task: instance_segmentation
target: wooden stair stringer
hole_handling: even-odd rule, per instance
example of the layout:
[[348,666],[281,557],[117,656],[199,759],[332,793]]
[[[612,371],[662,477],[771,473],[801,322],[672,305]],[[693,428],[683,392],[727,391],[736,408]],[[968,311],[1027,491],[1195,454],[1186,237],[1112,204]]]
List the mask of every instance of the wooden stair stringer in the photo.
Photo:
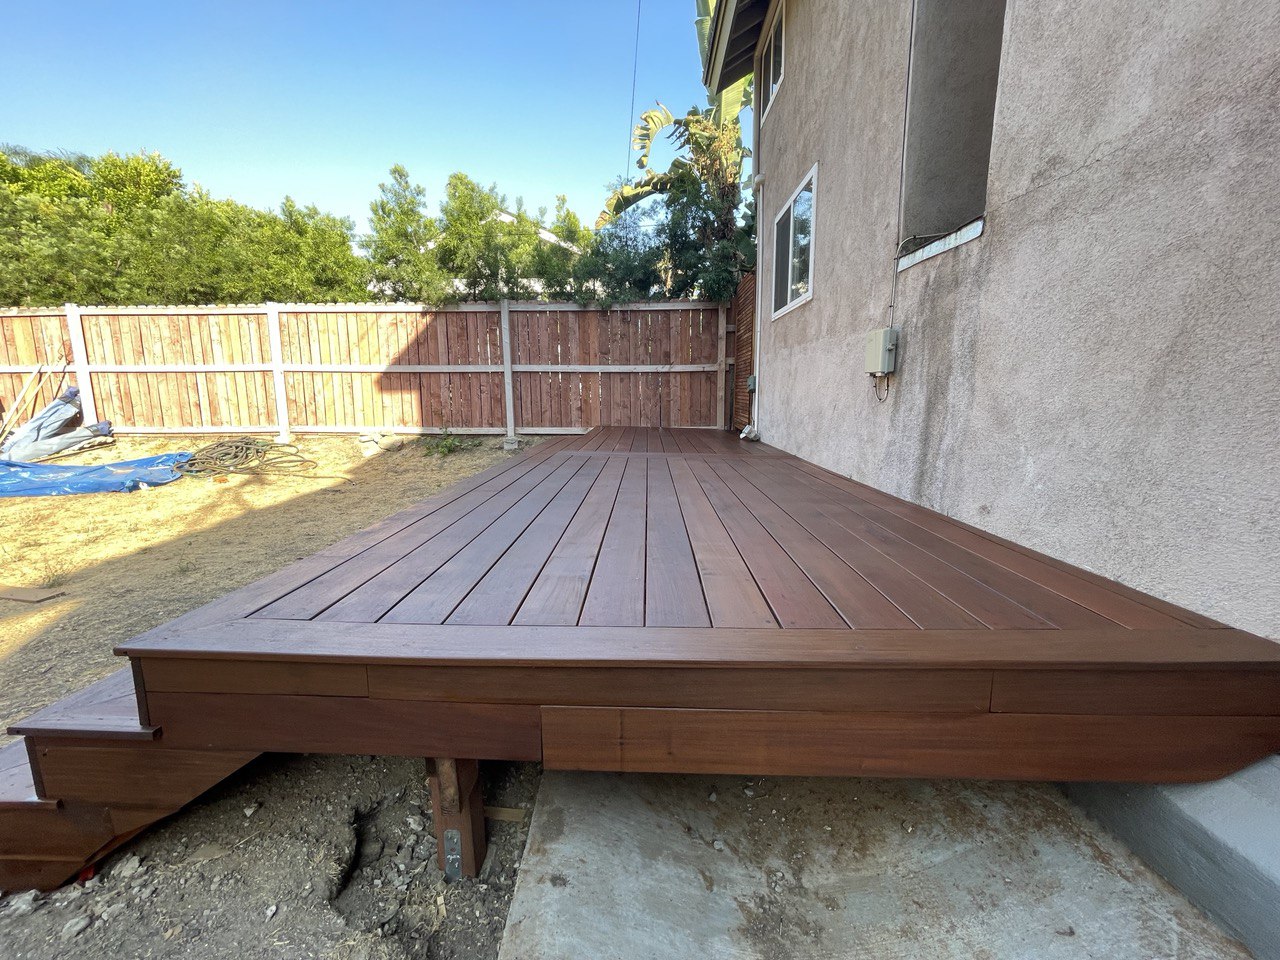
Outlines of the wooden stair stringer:
[[52,889],[69,880],[158,821],[174,813],[256,757],[258,752],[179,749],[167,748],[160,730],[140,723],[131,672],[126,668],[56,703],[10,728],[9,732],[22,738],[0,748],[0,890]]

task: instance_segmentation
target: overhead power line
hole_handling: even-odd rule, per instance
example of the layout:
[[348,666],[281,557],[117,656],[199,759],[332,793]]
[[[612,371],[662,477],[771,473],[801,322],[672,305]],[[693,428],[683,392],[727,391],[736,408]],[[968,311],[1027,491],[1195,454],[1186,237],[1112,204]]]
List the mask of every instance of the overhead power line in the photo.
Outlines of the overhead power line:
[[635,122],[635,107],[638,67],[638,57],[641,21],[642,0],[637,0],[633,60],[633,67],[630,103],[628,112],[627,133],[627,150],[622,173],[623,181],[629,180],[628,173],[630,165],[631,141],[631,132]]

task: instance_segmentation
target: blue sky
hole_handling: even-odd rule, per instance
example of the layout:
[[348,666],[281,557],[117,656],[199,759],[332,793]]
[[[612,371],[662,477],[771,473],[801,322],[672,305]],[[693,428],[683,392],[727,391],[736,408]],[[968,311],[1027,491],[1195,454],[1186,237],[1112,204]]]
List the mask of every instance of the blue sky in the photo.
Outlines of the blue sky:
[[[628,117],[636,7],[633,0],[541,0],[537,2],[242,2],[79,2],[18,5],[5,12],[5,70],[11,95],[0,102],[0,140],[37,149],[160,151],[213,194],[261,207],[275,206],[285,195],[355,219],[363,230],[369,203],[392,163],[403,163],[436,204],[448,174],[460,169],[536,210],[563,192],[586,222],[594,222],[610,181],[623,172],[632,117]],[[694,0],[643,0],[635,112],[661,99],[677,114],[705,102],[693,25]]]

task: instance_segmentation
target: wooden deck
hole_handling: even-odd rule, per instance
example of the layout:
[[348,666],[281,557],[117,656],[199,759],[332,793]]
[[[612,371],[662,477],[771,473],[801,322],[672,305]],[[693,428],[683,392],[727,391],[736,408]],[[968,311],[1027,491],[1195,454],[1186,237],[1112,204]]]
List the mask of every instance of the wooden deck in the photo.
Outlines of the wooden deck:
[[[437,758],[542,760],[546,767],[593,770],[1178,781],[1215,779],[1280,749],[1280,647],[756,444],[713,431],[613,428],[547,442],[295,565],[119,647],[133,669],[14,728],[27,743],[32,798],[164,814],[263,750],[397,754]],[[6,838],[1,797],[0,886],[32,858]],[[479,803],[458,767],[451,817],[470,822]]]

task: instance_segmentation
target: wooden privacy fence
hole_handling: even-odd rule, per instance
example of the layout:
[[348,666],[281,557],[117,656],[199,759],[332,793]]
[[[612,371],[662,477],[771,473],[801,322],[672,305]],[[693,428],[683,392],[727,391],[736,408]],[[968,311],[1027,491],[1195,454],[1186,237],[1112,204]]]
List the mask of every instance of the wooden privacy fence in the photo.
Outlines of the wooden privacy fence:
[[68,384],[80,387],[87,421],[111,420],[118,433],[352,433],[381,428],[406,433],[576,433],[594,426],[725,426],[727,416],[726,367],[732,363],[726,305],[691,301],[620,305],[608,311],[565,304],[504,302],[436,308],[411,304],[273,304],[219,307],[86,307],[69,304],[57,309],[19,309],[0,312],[0,400],[10,405],[33,368],[42,363],[67,372],[49,379],[31,409],[36,409]]

